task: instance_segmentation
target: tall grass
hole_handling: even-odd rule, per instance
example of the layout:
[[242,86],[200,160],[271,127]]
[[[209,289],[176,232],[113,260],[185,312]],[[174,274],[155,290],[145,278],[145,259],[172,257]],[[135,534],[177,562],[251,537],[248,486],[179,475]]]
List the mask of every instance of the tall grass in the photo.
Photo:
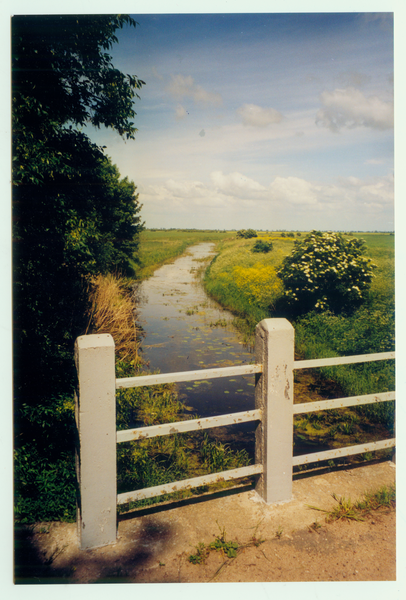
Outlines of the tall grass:
[[91,282],[89,293],[89,321],[86,333],[110,333],[114,339],[116,356],[121,361],[131,362],[135,365],[139,362],[138,351],[139,340],[134,303],[129,289],[123,279],[110,274],[105,276],[100,275]]

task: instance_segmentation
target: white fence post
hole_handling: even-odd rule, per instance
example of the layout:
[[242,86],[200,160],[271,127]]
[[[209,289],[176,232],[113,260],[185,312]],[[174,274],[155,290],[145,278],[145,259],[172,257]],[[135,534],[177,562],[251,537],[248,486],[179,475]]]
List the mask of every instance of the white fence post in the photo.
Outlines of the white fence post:
[[274,503],[288,501],[292,499],[292,465],[293,443],[293,374],[294,352],[294,330],[291,324],[285,319],[266,319],[257,324],[255,346],[256,362],[263,364],[263,372],[257,376],[255,396],[256,409],[262,409],[262,420],[256,429],[256,463],[263,463],[264,471],[258,481],[256,488],[257,493],[268,503]]
[[75,360],[78,377],[78,388],[75,411],[78,434],[77,463],[77,473],[80,496],[78,503],[78,512],[77,519],[80,548],[85,549],[102,546],[116,542],[117,528],[116,431],[115,374],[115,351],[114,340],[110,334],[97,334],[78,337],[75,344]]

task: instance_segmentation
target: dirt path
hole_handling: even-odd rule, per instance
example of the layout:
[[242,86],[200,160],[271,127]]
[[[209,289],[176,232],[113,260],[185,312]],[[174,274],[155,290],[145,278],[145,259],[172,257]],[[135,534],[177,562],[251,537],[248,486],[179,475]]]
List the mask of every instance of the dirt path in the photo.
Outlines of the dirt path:
[[[371,465],[320,473],[311,477],[296,478],[293,485],[293,501],[275,506],[266,506],[252,490],[239,489],[206,497],[204,501],[197,499],[145,510],[121,517],[118,524],[118,542],[111,546],[85,551],[78,550],[76,524],[51,523],[22,528],[17,533],[16,569],[17,583],[86,583],[121,582],[126,583],[249,582],[340,581],[393,581],[396,577],[395,511],[377,511],[363,522],[345,521],[326,524],[323,513],[312,509],[308,505],[330,510],[336,503],[331,494],[357,500],[367,492],[395,482],[395,469],[392,462],[384,462]],[[202,541],[207,547],[220,533],[225,531],[226,539],[247,546],[232,559],[228,559],[221,552],[211,551],[203,564],[193,564],[188,560]],[[253,539],[262,541],[259,545],[253,545]]]

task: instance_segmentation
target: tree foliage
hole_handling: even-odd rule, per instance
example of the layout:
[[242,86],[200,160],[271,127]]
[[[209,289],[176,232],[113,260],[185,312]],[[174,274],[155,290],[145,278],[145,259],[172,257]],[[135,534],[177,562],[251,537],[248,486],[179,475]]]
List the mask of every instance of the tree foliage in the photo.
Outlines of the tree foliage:
[[326,233],[313,231],[302,241],[296,241],[292,253],[284,259],[282,266],[278,273],[285,286],[285,297],[289,305],[295,308],[298,312],[303,313],[314,309],[319,311],[328,309],[336,313],[346,310],[350,310],[358,306],[364,301],[372,279],[374,266],[370,260],[362,255],[365,250],[365,241],[356,238],[347,240],[340,234],[330,232]]
[[113,67],[111,55],[107,52],[118,40],[114,32],[125,25],[136,26],[136,22],[127,15],[44,15],[40,16],[15,16],[12,21],[12,48],[13,102],[17,108],[19,120],[32,130],[40,131],[44,126],[68,123],[83,125],[90,122],[97,127],[104,125],[129,138],[133,138],[135,134],[133,100],[144,82],[133,75],[125,74]]
[[19,519],[72,518],[75,503],[73,387],[74,383],[73,344],[75,338],[86,331],[87,289],[92,276],[110,271],[128,273],[132,262],[137,260],[138,236],[143,227],[140,216],[141,207],[134,183],[120,176],[118,170],[104,153],[82,130],[84,126],[109,127],[126,139],[134,139],[135,133],[133,101],[144,82],[133,75],[123,73],[114,67],[109,50],[117,40],[115,32],[126,25],[134,27],[136,21],[125,15],[69,16],[17,16],[12,19],[13,224],[14,318],[15,473],[16,515]]
[[44,396],[47,386],[71,384],[73,339],[83,331],[88,276],[113,271],[127,272],[138,246],[138,235],[142,228],[138,198],[135,185],[127,179],[121,179],[118,170],[97,146],[81,130],[83,125],[108,126],[125,138],[135,138],[133,101],[144,82],[115,68],[108,50],[117,40],[115,32],[126,25],[135,27],[135,21],[126,15],[57,16],[17,16],[12,18],[13,201],[13,221],[14,301],[16,394],[28,396],[35,402],[37,387]]

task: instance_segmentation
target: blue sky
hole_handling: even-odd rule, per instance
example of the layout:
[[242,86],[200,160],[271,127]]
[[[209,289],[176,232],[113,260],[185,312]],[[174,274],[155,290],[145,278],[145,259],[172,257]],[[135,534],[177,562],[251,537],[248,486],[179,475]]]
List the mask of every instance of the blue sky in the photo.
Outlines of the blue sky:
[[393,22],[391,13],[273,13],[241,14],[134,14],[138,28],[126,28],[118,33],[119,43],[111,49],[115,65],[121,70],[136,75],[146,82],[135,105],[137,133],[135,141],[124,142],[119,136],[106,130],[88,132],[94,141],[107,146],[106,152],[118,166],[123,177],[127,176],[137,184],[147,227],[162,227],[299,229],[392,230],[394,226],[393,171]]

